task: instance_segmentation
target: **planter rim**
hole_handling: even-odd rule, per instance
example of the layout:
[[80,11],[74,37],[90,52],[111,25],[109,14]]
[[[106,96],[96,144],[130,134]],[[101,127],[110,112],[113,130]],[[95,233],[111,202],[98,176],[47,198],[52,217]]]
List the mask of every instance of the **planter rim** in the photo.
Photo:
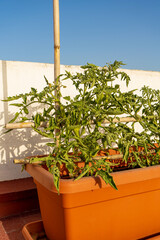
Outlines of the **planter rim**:
[[[111,173],[118,188],[123,185],[128,184],[130,184],[138,182],[142,182],[142,183],[150,180],[160,178],[160,165],[156,165],[156,166],[134,169],[127,170]],[[86,191],[90,191],[98,189],[106,188],[107,189],[111,188],[111,186],[103,181],[101,177],[97,176],[98,177],[91,176],[89,177],[84,177],[76,181],[73,179],[60,179],[60,192],[61,194],[68,193],[76,193]],[[52,174],[50,173],[42,167],[37,165],[30,164],[26,164],[25,170],[38,182],[49,190],[53,192],[57,192],[57,191],[54,185],[53,178]],[[115,190],[113,189],[113,191],[117,191]]]
[[37,235],[39,233],[44,232],[44,229],[42,220],[37,220],[37,221],[26,223],[28,224],[25,224],[22,230],[22,233],[25,239],[28,240],[34,240],[34,237],[33,239],[32,234],[36,234]]

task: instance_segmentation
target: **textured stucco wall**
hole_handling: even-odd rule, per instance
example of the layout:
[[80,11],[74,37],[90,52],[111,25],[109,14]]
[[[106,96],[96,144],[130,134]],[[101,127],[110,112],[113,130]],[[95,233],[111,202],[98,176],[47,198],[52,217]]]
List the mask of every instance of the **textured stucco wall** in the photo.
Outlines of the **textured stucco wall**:
[[[28,176],[26,172],[21,173],[21,166],[17,166],[12,163],[14,158],[21,158],[32,155],[38,154],[42,154],[47,153],[48,149],[45,145],[46,139],[40,137],[36,134],[30,129],[23,129],[19,130],[15,130],[5,135],[0,136],[0,181],[22,178]],[[43,76],[45,75],[50,82],[54,81],[53,80],[54,68],[53,64],[37,63],[26,62],[4,61],[0,61],[0,99],[4,99],[8,96],[12,96],[18,94],[22,92],[24,93],[29,91],[30,87],[34,87],[40,90],[45,86],[45,81]],[[139,89],[145,85],[149,86],[156,89],[160,89],[160,72],[156,72],[135,70],[124,70],[132,79],[128,89]],[[8,106],[8,103],[0,102],[0,134],[4,132],[3,126],[13,117],[13,112],[17,109],[14,107]],[[63,95],[69,95],[73,96],[75,94],[75,90],[72,85],[70,81],[65,81],[65,84],[67,84],[67,88],[63,90]],[[65,70],[69,71],[73,73],[78,72],[83,70],[78,66],[65,66],[61,65],[61,73],[65,73]],[[127,90],[123,81],[121,83],[122,90]]]

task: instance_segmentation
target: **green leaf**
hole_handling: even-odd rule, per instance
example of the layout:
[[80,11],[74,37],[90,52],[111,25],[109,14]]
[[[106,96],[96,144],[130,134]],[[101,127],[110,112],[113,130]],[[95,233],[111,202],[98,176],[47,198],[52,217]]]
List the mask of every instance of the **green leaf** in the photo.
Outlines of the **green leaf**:
[[133,151],[132,152],[135,158],[138,165],[143,168],[145,167],[142,163],[137,153]]
[[34,94],[38,91],[36,89],[32,87],[31,90]]
[[22,173],[25,169],[25,164],[23,164],[21,170]]
[[105,150],[107,146],[107,140],[105,136],[103,139],[102,137],[102,141],[103,147]]
[[21,112],[16,112],[15,117],[8,122],[11,123],[15,122],[15,121],[18,117],[20,113]]
[[1,101],[7,102],[10,101],[13,101],[21,98],[23,96],[21,95],[15,95],[17,96],[7,97],[7,99]]
[[10,132],[14,130],[12,129],[10,129],[2,133],[2,135]]
[[29,112],[27,108],[25,106],[23,109],[25,114],[28,114]]
[[20,121],[20,122],[24,122],[28,120],[28,118],[26,117],[22,117]]
[[127,143],[125,148],[125,152],[123,158],[126,164],[128,162],[129,152],[130,143]]
[[55,166],[51,167],[52,171],[54,184],[59,194],[59,187],[60,175],[60,171],[58,167],[54,165]]
[[15,104],[17,103],[13,104],[11,104],[9,105],[20,107],[24,105],[22,104],[17,104],[19,103]]
[[81,130],[81,137],[84,133],[85,134],[86,131],[84,125]]
[[25,94],[23,95],[22,96],[24,103],[25,105],[27,101],[27,95]]
[[102,178],[105,182],[106,184],[110,184],[110,186],[117,190],[118,190],[112,176],[107,172],[103,171],[105,170],[101,170],[96,172],[96,177],[98,174],[101,178],[102,176]]
[[75,179],[75,181],[78,180],[83,177],[90,171],[90,167],[87,165],[83,170],[79,176]]
[[39,134],[45,137],[53,139],[52,138],[55,136],[51,133],[46,133],[44,130],[44,132],[39,129],[37,129],[37,128],[32,126],[32,127],[34,130],[35,131]]
[[70,96],[67,96],[65,97],[62,98],[68,101],[72,100],[71,99]]

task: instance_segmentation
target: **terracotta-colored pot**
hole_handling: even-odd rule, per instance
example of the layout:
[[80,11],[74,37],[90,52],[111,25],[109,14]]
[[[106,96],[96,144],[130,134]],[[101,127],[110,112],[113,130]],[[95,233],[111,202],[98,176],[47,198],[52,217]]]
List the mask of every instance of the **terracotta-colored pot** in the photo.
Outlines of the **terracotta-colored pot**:
[[[23,227],[22,231],[23,235],[26,240],[37,240],[39,239],[44,240],[48,240],[48,238],[46,236],[44,229],[42,220],[38,221],[28,223]],[[160,233],[155,233],[157,234],[153,234],[140,239],[138,240],[160,240]]]
[[42,220],[38,220],[40,221],[31,222],[27,224],[23,227],[22,232],[23,235],[26,240],[31,240],[42,239],[44,239],[42,240],[47,239],[45,234]]
[[[48,238],[46,236],[44,229],[42,220],[39,221],[31,222],[25,225],[22,230],[23,235],[25,239],[26,240],[48,240]],[[156,233],[156,234],[151,235],[144,238],[138,239],[141,240],[160,240],[160,233]]]
[[160,231],[160,223],[159,219],[160,213],[160,166],[156,166],[123,171],[112,173],[115,182],[118,188],[118,192],[108,185],[107,186],[100,177],[85,177],[77,181],[70,179],[60,179],[60,194],[58,195],[53,182],[53,176],[46,170],[40,166],[28,164],[26,167],[27,172],[33,177],[37,187],[42,218],[47,237],[51,240],[120,240],[133,240],[154,234]]

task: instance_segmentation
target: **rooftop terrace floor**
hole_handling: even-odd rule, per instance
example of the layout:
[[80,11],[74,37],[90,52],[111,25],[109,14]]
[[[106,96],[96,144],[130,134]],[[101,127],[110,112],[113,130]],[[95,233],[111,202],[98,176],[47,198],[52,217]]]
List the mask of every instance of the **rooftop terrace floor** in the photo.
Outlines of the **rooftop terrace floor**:
[[39,210],[34,210],[30,211],[16,215],[3,218],[0,219],[0,240],[24,240],[24,238],[22,234],[22,229],[24,225],[30,222],[34,221],[41,220],[41,216]]
[[[28,211],[20,214],[7,217],[3,218],[0,218],[0,240],[25,240],[25,239],[22,234],[22,228],[23,228],[25,224],[32,222],[41,220],[41,216],[39,210],[31,210],[33,211]],[[160,233],[157,233],[157,234],[143,238],[139,239],[140,240],[160,240]],[[43,233],[43,237],[39,237],[39,234],[37,237],[33,237],[33,239],[38,239],[47,240],[45,233]],[[119,240],[123,240],[121,239],[116,239]]]

